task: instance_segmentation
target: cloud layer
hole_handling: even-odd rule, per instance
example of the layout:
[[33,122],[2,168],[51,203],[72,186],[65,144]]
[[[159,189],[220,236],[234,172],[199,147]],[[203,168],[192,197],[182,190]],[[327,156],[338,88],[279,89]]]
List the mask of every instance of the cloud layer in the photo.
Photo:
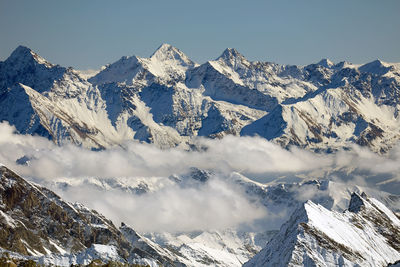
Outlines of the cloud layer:
[[[399,192],[400,148],[394,148],[389,155],[381,156],[359,147],[355,146],[349,151],[342,151],[332,154],[317,154],[296,148],[286,150],[264,139],[253,137],[240,137],[228,136],[221,140],[197,139],[198,146],[207,148],[201,151],[184,151],[177,148],[161,150],[152,145],[135,142],[126,142],[123,146],[100,151],[92,151],[71,145],[59,147],[43,137],[16,134],[14,127],[0,122],[0,162],[24,176],[44,184],[51,184],[54,180],[81,181],[90,177],[105,179],[118,177],[134,181],[138,179],[150,180],[157,178],[158,189],[146,194],[138,195],[115,189],[106,192],[92,185],[70,187],[60,192],[68,201],[79,201],[113,219],[116,223],[125,222],[142,231],[187,231],[236,227],[243,224],[251,225],[254,221],[276,217],[258,203],[251,199],[237,186],[225,178],[234,171],[262,182],[299,181],[304,177],[308,179],[312,178],[337,180],[347,183],[380,188],[394,193]],[[208,182],[189,186],[184,186],[171,182],[170,175],[187,173],[191,167],[212,170],[216,173]],[[314,191],[305,191],[300,194],[302,201],[316,194]]]
[[234,228],[242,224],[251,224],[255,220],[263,218],[267,215],[265,208],[259,204],[252,203],[246,197],[242,190],[218,178],[214,178],[202,185],[194,187],[183,187],[176,185],[167,186],[158,191],[140,195],[136,195],[118,190],[103,191],[91,186],[72,187],[68,190],[62,192],[63,197],[76,200],[82,203],[86,203],[106,216],[113,219],[114,223],[125,222],[141,232],[178,232]]
[[[289,151],[283,149],[279,146],[257,137],[240,137],[228,136],[221,140],[197,139],[198,145],[208,148],[204,151],[184,151],[178,148],[161,150],[152,145],[135,142],[128,142],[123,144],[123,148],[117,147],[101,151],[92,151],[71,145],[60,147],[56,146],[51,142],[44,138],[16,134],[14,128],[3,122],[0,126],[0,160],[5,164],[18,170],[21,174],[42,179],[53,179],[59,177],[104,177],[102,178],[125,176],[168,176],[172,174],[185,172],[191,167],[196,167],[202,169],[218,170],[227,173],[234,171],[244,173],[252,173],[260,175],[274,173],[295,173],[324,168],[332,165],[332,157],[317,155],[307,151],[296,149]],[[26,155],[31,159],[28,166],[17,165],[15,161]]]

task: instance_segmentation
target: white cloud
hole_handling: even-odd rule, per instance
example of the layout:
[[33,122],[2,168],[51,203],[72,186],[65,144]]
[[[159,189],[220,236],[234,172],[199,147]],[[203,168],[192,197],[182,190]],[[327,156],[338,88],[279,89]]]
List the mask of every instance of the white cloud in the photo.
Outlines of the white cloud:
[[[105,178],[122,177],[128,179],[162,177],[167,180],[170,175],[186,173],[191,167],[212,170],[222,174],[201,186],[185,187],[175,185],[165,186],[156,192],[139,196],[117,191],[104,192],[89,186],[71,188],[63,193],[68,200],[80,201],[92,208],[97,209],[117,222],[124,221],[141,230],[148,231],[164,230],[177,231],[234,227],[244,223],[249,224],[256,220],[268,218],[275,219],[273,215],[249,199],[247,195],[223,177],[232,172],[239,172],[248,177],[257,177],[260,181],[268,182],[279,179],[283,181],[292,177],[303,179],[300,177],[338,179],[350,183],[366,186],[375,186],[379,184],[386,190],[396,193],[400,189],[384,182],[390,180],[399,183],[398,173],[400,169],[400,147],[395,147],[389,155],[381,156],[356,146],[350,151],[342,151],[332,154],[318,154],[297,148],[286,150],[277,145],[257,137],[240,137],[228,136],[221,140],[201,139],[197,140],[199,146],[208,148],[203,151],[184,151],[177,148],[161,150],[149,144],[142,144],[134,141],[123,144],[123,148],[117,147],[101,151],[92,151],[71,145],[59,147],[43,137],[16,134],[14,128],[6,123],[0,123],[0,162],[24,176],[39,182],[48,183],[58,178],[85,179],[89,177]],[[312,188],[306,188],[297,195],[301,201],[319,194]],[[15,162],[25,155],[31,159],[28,165],[20,165]],[[287,216],[286,211],[281,212]]]
[[[198,139],[199,146],[207,147],[207,151],[184,151],[177,148],[161,150],[152,145],[135,142],[128,142],[124,144],[124,148],[116,147],[101,151],[92,151],[71,145],[60,147],[56,146],[45,138],[20,135],[13,132],[13,127],[3,122],[0,126],[0,147],[2,151],[0,160],[11,167],[16,169],[22,174],[42,179],[52,179],[58,177],[84,177],[88,176],[103,177],[128,176],[168,176],[174,173],[181,173],[187,171],[191,167],[197,167],[201,169],[214,169],[228,173],[234,171],[245,173],[267,174],[272,173],[288,173],[307,171],[328,166],[333,162],[331,158],[314,154],[310,152],[294,148],[290,151],[285,150],[278,146],[263,139],[254,137],[240,137],[228,136],[222,140]],[[14,162],[25,154],[32,158],[28,167],[18,165]]]
[[75,199],[82,203],[87,204],[91,207],[102,212],[106,217],[110,218],[116,223],[125,222],[141,232],[164,231],[172,232],[223,229],[234,227],[244,223],[251,224],[254,220],[262,218],[267,214],[265,208],[249,201],[240,189],[218,178],[214,178],[205,183],[195,187],[182,187],[178,185],[172,185],[155,192],[139,195],[123,192],[119,190],[101,191],[97,188],[88,186],[80,187],[73,187],[61,193],[68,199]]

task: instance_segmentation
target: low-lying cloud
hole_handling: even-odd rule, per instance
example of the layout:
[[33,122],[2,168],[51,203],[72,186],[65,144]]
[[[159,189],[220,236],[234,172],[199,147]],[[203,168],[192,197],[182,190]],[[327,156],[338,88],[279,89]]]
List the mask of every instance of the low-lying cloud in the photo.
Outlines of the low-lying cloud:
[[[0,160],[5,164],[18,170],[21,174],[42,179],[53,179],[59,177],[99,177],[104,178],[126,176],[168,176],[172,174],[186,172],[189,168],[194,167],[221,171],[227,173],[233,172],[261,174],[276,173],[291,173],[309,171],[330,166],[332,162],[332,158],[326,156],[316,155],[310,152],[294,148],[290,151],[283,149],[277,145],[257,137],[242,137],[228,136],[221,140],[214,140],[202,138],[197,139],[199,146],[207,147],[206,151],[186,151],[176,148],[162,150],[150,144],[139,143],[134,141],[125,143],[122,147],[116,147],[100,151],[93,151],[70,145],[59,147],[42,137],[15,134],[15,129],[3,122],[0,126]],[[18,165],[15,161],[27,155],[30,159],[29,166]]]
[[[382,156],[356,146],[349,151],[341,151],[331,154],[318,154],[297,148],[286,150],[262,138],[228,136],[220,140],[197,138],[198,146],[207,148],[200,151],[186,151],[176,148],[161,150],[154,146],[133,141],[124,143],[121,147],[116,147],[100,151],[93,151],[72,145],[57,146],[50,141],[42,137],[18,134],[8,123],[0,123],[0,162],[24,176],[44,184],[49,184],[60,179],[77,181],[93,177],[100,179],[119,177],[126,179],[150,179],[157,177],[166,184],[150,193],[139,195],[119,190],[102,191],[98,188],[91,186],[70,187],[60,193],[70,201],[79,201],[111,218],[116,222],[125,222],[142,231],[188,231],[206,229],[221,229],[250,223],[272,215],[263,207],[230,181],[224,178],[234,171],[262,182],[300,181],[304,178],[321,178],[341,181],[346,183],[381,188],[393,193],[399,192],[400,148],[396,147],[388,155]],[[197,186],[184,186],[168,183],[170,175],[187,173],[191,167],[213,171],[218,174],[207,182]],[[301,198],[309,198],[317,193],[313,189],[298,193]]]
[[123,222],[142,232],[180,232],[202,230],[209,230],[233,228],[243,224],[252,224],[253,221],[266,216],[266,209],[259,204],[252,203],[240,189],[218,178],[212,178],[207,183],[192,187],[182,187],[178,185],[169,185],[157,191],[139,195],[132,194],[118,190],[102,191],[92,186],[73,187],[62,192],[63,197],[86,203],[117,223]]

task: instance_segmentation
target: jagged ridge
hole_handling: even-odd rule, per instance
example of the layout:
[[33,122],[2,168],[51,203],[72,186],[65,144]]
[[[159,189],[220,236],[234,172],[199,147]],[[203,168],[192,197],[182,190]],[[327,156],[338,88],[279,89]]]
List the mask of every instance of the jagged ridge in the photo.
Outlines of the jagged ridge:
[[[6,251],[18,253],[17,257],[27,257],[47,265],[57,265],[68,266],[72,264],[87,264],[96,258],[105,261],[111,260],[119,262],[169,266],[184,266],[175,255],[169,253],[138,234],[131,228],[125,225],[120,230],[115,227],[111,221],[95,211],[91,210],[80,204],[72,204],[64,201],[53,192],[45,188],[26,181],[10,170],[1,165],[0,170],[1,179],[0,184],[0,248]],[[132,241],[132,236],[136,237]]]
[[285,147],[295,145],[315,150],[335,150],[356,143],[382,153],[391,148],[400,139],[398,113],[400,90],[400,69],[398,64],[390,64],[378,60],[361,66],[343,62],[335,64],[327,59],[302,67],[255,61],[251,62],[234,49],[227,49],[216,59],[200,65],[192,61],[180,50],[167,44],[162,44],[150,58],[124,57],[110,65],[88,80],[73,69],[51,64],[26,47],[18,47],[6,61],[0,63],[0,119],[15,125],[20,132],[45,136],[60,144],[71,142],[91,148],[104,148],[134,139],[157,144],[161,147],[168,147],[190,143],[194,136],[222,137],[228,134],[241,135],[259,135]]
[[296,210],[291,217],[281,228],[279,232],[267,245],[261,252],[243,266],[338,266],[386,266],[399,260],[400,256],[399,250],[400,246],[400,219],[380,202],[372,198],[367,198],[366,194],[360,195],[353,192],[348,210],[343,213],[328,210],[319,205],[309,201]]

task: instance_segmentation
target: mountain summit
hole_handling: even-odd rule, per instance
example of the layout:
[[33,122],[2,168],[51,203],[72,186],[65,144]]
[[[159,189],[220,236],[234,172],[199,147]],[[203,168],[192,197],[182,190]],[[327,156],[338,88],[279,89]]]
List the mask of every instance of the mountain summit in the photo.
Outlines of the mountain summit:
[[234,67],[239,64],[244,64],[248,65],[249,63],[247,59],[240,53],[234,48],[228,48],[223,51],[223,53],[216,59],[222,61],[231,66]]
[[325,58],[323,59],[322,60],[318,62],[318,64],[324,67],[329,68],[335,65],[334,64],[334,63],[328,59]]
[[164,62],[171,61],[175,61],[179,62],[179,64],[189,67],[193,67],[194,63],[180,50],[179,49],[174,47],[169,44],[163,43],[150,57],[150,59],[159,61]]
[[383,75],[394,69],[394,67],[389,64],[378,59],[376,60],[361,66],[359,69],[360,71],[365,72],[371,73],[377,75]]
[[108,83],[124,83],[128,85],[134,85],[140,87],[162,80],[166,83],[176,82],[178,80],[184,79],[187,68],[193,68],[196,64],[189,59],[182,51],[168,44],[162,44],[151,56],[150,58],[141,58],[136,56],[124,57],[114,63],[110,64],[103,70],[89,80],[91,82],[97,85]]
[[9,62],[15,64],[27,64],[30,62],[34,61],[38,64],[42,64],[49,68],[55,66],[37,54],[27,47],[20,45],[15,49],[7,60]]
[[328,59],[305,66],[282,65],[266,62],[250,62],[236,50],[231,48],[226,49],[218,59],[199,65],[190,60],[182,51],[168,44],[163,44],[148,59],[135,56],[124,57],[109,65],[93,77],[87,80],[74,70],[49,63],[26,47],[18,47],[6,61],[0,63],[0,112],[0,120],[8,121],[22,133],[39,134],[52,139],[59,145],[67,141],[88,147],[104,148],[134,139],[155,144],[161,147],[167,147],[179,145],[188,146],[197,135],[213,138],[221,138],[229,134],[238,135],[261,136],[284,147],[295,146],[321,151],[331,151],[351,147],[353,143],[365,146],[378,153],[385,153],[400,140],[400,125],[398,121],[400,102],[400,69],[398,65],[376,61],[360,66],[347,63],[334,65]]

